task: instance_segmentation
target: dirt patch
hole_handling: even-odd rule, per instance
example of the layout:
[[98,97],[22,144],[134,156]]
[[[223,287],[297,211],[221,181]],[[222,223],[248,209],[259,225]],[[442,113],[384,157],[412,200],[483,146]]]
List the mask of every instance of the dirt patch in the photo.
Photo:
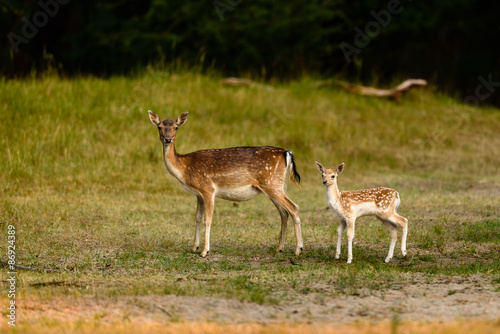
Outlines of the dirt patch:
[[[42,319],[50,319],[54,321],[71,321],[86,319],[99,319],[106,322],[127,321],[134,323],[149,323],[178,321],[213,322],[228,324],[258,323],[262,324],[285,323],[347,324],[359,321],[379,322],[387,320],[392,321],[453,321],[459,319],[488,319],[492,320],[500,318],[500,295],[490,283],[481,276],[428,278],[424,275],[413,275],[398,289],[392,289],[375,294],[345,295],[334,295],[313,293],[302,295],[293,302],[276,305],[263,305],[235,300],[211,297],[193,297],[169,295],[102,297],[83,296],[78,298],[68,297],[49,300],[42,300],[31,298],[20,300],[20,322],[36,322]],[[327,283],[318,283],[318,288],[323,291],[328,291]]]

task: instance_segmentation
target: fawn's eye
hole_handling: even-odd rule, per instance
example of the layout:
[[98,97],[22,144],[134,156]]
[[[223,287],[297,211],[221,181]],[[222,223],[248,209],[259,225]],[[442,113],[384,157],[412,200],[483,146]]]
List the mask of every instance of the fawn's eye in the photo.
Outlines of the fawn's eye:
[[333,174],[331,178],[334,179],[335,177]]
[[178,127],[175,127],[175,130],[178,130]]

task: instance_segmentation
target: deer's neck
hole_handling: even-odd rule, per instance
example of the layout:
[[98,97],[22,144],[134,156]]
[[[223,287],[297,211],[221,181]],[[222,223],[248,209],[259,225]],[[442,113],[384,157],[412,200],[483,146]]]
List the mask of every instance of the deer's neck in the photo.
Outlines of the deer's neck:
[[180,182],[184,184],[184,177],[183,173],[184,167],[181,162],[180,155],[177,154],[174,144],[170,145],[164,145],[163,150],[164,162],[166,167],[170,174],[176,178]]
[[332,209],[340,212],[341,211],[340,196],[340,192],[336,183],[326,187],[326,194],[328,201],[329,204]]

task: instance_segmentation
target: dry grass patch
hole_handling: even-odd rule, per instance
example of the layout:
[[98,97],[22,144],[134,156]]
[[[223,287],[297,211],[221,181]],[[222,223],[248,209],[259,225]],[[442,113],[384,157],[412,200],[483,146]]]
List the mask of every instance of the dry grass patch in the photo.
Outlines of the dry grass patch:
[[481,320],[471,321],[461,321],[446,323],[439,322],[425,323],[411,322],[395,323],[387,322],[375,324],[367,323],[360,323],[351,325],[331,326],[308,324],[286,324],[264,325],[255,324],[235,325],[221,325],[213,323],[170,323],[128,324],[102,324],[98,321],[86,322],[65,322],[56,324],[47,319],[45,324],[36,324],[23,326],[13,329],[0,325],[2,331],[22,334],[27,333],[52,334],[67,333],[90,333],[95,334],[106,333],[129,334],[154,333],[175,334],[179,333],[206,334],[231,333],[244,334],[302,334],[317,333],[334,334],[338,333],[349,334],[379,334],[394,333],[417,334],[480,334],[484,333],[493,334],[500,334],[500,320],[494,321],[485,321]]

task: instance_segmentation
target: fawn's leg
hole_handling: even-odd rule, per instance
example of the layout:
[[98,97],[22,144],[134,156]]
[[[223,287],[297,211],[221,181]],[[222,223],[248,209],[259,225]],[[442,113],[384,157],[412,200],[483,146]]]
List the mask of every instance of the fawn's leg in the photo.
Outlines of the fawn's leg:
[[342,235],[344,232],[347,226],[346,220],[345,219],[341,219],[337,231],[337,245],[336,250],[335,259],[339,259],[340,257],[341,251],[341,247]]
[[352,253],[352,244],[355,232],[355,222],[356,218],[347,218],[347,229],[348,249],[348,258],[347,262],[349,265],[352,261],[353,256]]
[[391,236],[391,240],[388,254],[384,262],[387,263],[393,258],[394,250],[397,239],[397,224],[393,223],[392,220],[384,217],[385,218],[380,218],[381,220],[384,224],[389,229]]
[[408,229],[408,220],[404,217],[396,213],[394,213],[394,221],[396,221],[401,228],[402,229],[401,246],[401,250],[403,257],[406,257],[406,244]]

